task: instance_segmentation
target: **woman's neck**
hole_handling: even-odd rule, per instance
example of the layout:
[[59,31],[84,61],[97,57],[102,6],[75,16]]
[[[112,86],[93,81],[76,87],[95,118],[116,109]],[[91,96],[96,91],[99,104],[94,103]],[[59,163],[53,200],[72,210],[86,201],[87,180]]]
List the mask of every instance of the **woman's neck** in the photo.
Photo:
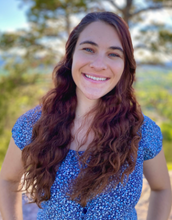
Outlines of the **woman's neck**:
[[76,115],[76,119],[81,119],[88,113],[97,105],[98,101],[99,100],[91,100],[85,97],[83,97],[77,96],[77,100]]

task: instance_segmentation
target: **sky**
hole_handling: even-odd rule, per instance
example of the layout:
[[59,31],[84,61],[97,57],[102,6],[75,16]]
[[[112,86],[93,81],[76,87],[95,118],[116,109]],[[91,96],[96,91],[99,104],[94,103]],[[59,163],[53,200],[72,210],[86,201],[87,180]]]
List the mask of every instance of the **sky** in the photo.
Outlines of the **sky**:
[[25,7],[27,6],[22,7],[21,9],[19,8],[20,4],[19,0],[2,0],[0,3],[0,31],[12,31],[20,28],[24,28],[28,26],[26,17],[25,12],[27,8]]

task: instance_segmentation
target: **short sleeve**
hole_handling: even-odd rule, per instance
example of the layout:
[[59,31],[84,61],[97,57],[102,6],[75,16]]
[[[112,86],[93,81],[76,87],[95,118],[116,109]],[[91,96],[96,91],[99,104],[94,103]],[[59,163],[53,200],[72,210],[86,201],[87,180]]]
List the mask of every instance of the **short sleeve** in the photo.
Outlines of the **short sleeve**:
[[152,159],[161,151],[162,147],[162,139],[163,139],[161,131],[159,126],[152,120],[149,117],[145,116],[144,115],[144,120],[143,124],[141,128],[142,136],[142,140],[141,138],[140,144],[142,145],[143,149],[144,156],[144,160],[147,160]]
[[41,108],[40,106],[36,106],[36,107],[28,111],[19,117],[14,125],[12,129],[12,138],[13,138],[16,145],[22,150],[23,150],[23,148],[31,142],[32,134],[33,127],[34,125],[40,117],[41,115]]

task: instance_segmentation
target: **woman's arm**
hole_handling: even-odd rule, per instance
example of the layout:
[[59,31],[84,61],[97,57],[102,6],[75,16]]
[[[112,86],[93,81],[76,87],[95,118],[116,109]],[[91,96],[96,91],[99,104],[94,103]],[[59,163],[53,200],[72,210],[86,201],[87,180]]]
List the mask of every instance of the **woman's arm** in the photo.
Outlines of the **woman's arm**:
[[3,220],[23,220],[22,209],[22,201],[21,192],[16,192],[17,188],[19,190],[21,177],[23,173],[23,168],[21,158],[21,151],[15,144],[13,139],[12,137],[4,160],[0,174],[0,210]]
[[171,208],[172,201],[170,180],[167,168],[163,150],[161,150],[161,151],[155,158],[148,160],[144,161],[143,167],[144,171],[144,174],[146,178],[147,179],[151,189],[151,192],[149,200],[149,207],[148,211],[147,220],[155,220],[153,219],[160,220],[167,220],[169,216]]

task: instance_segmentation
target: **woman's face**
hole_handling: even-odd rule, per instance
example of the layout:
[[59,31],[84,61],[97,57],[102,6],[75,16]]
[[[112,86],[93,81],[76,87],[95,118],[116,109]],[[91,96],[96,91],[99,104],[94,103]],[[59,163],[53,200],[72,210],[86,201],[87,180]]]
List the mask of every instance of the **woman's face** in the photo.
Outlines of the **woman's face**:
[[72,76],[74,81],[76,85],[76,93],[78,98],[86,98],[90,100],[97,100],[112,90],[116,85],[120,79],[124,69],[124,58],[123,49],[120,40],[116,31],[113,27],[101,21],[97,21],[90,24],[82,31],[78,39],[73,56],[72,71]]

